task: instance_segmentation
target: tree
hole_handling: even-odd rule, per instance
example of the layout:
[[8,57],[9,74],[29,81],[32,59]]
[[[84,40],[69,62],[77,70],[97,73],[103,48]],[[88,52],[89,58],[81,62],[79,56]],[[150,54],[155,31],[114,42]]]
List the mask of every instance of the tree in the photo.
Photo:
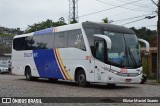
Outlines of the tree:
[[51,20],[47,19],[46,21],[41,21],[43,22],[36,23],[32,25],[28,25],[28,27],[25,31],[25,33],[28,33],[40,30],[52,27],[54,27],[66,25],[65,21],[63,17],[62,17],[58,20],[60,21],[54,22]]
[[101,20],[104,22],[105,23],[109,23],[108,17],[105,18]]
[[131,28],[129,29],[131,29],[135,32],[138,38],[141,38],[146,40],[151,44],[154,39],[154,37],[155,37],[157,32],[154,30],[147,29],[146,27],[143,27],[139,29],[137,29],[133,27]]

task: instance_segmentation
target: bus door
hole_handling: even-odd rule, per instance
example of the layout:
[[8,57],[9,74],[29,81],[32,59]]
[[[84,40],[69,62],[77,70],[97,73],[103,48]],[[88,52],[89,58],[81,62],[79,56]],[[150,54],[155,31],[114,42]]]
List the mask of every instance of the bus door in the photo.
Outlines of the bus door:
[[105,47],[104,40],[95,40],[95,58],[96,58],[94,63],[95,63],[94,67],[95,65],[95,81],[100,82],[103,80],[103,76],[105,69],[104,71],[105,63],[105,50],[104,52],[105,48],[104,50]]

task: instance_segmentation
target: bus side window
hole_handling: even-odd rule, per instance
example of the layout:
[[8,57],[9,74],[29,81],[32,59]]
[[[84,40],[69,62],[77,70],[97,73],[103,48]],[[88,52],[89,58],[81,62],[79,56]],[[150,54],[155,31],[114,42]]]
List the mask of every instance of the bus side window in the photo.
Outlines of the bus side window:
[[15,38],[13,41],[13,49],[17,50],[18,51],[23,50],[23,46],[25,46],[23,44],[25,37],[21,37],[23,38]]
[[55,46],[53,45],[54,43],[54,36],[55,38],[54,34],[48,34],[46,35],[42,35],[42,42],[44,46],[43,45],[42,49],[51,49]]
[[59,33],[55,33],[55,38],[54,47],[57,48],[66,48],[68,45],[67,46],[68,42],[68,32],[57,32]]
[[86,51],[85,45],[82,33],[80,29],[75,30],[69,31],[69,36],[68,43],[68,47],[73,47]]
[[27,37],[26,40],[26,46],[25,44],[26,50],[32,50],[45,48],[46,45],[42,43],[42,36],[30,36],[32,37]]

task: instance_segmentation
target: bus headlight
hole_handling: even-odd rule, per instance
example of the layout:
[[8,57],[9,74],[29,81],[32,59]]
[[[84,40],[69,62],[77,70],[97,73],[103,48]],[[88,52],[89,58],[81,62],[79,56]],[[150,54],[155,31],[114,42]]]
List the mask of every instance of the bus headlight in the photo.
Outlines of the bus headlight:
[[139,71],[138,73],[139,75],[142,74],[142,71]]
[[113,74],[117,74],[120,73],[116,71],[111,69],[110,72],[112,72]]

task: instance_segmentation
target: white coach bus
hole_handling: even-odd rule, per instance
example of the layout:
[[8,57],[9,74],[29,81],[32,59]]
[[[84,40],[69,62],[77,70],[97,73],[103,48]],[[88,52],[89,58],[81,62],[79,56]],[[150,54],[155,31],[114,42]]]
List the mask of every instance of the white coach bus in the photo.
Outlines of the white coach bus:
[[15,36],[13,40],[12,55],[12,73],[19,75],[25,75],[27,80],[31,80],[35,78],[46,78],[54,80],[62,79],[65,80],[69,80],[77,82],[81,86],[85,86],[91,82],[100,82],[109,84],[124,83],[140,83],[142,76],[142,67],[139,42],[138,41],[142,42],[146,44],[146,52],[149,52],[149,44],[147,41],[137,38],[135,33],[131,30],[127,28],[120,26],[109,24],[88,22],[84,22],[75,24],[62,26],[54,28],[50,28],[42,30],[27,34],[19,35]]

